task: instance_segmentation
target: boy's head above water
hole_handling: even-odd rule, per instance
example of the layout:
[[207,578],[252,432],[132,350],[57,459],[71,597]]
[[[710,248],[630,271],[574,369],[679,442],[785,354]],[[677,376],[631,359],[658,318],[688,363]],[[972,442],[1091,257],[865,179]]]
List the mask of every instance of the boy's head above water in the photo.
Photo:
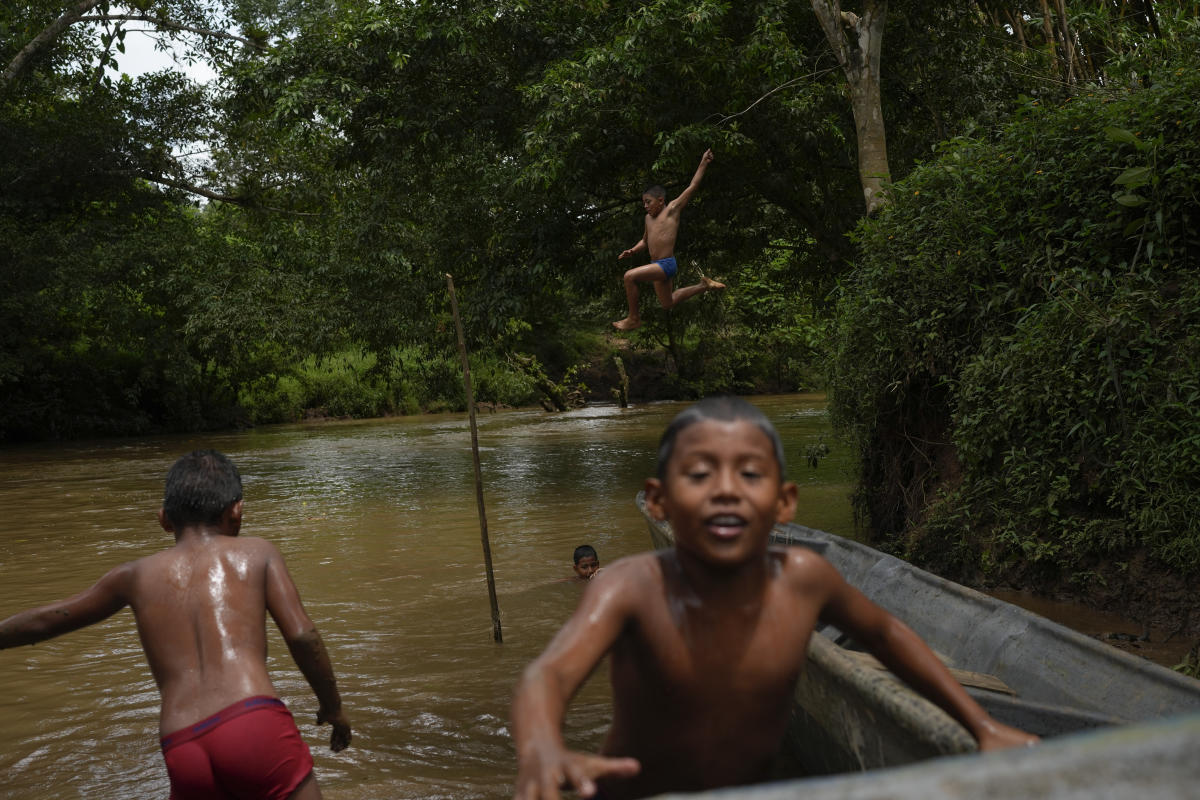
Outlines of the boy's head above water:
[[590,580],[599,569],[599,561],[597,552],[592,546],[584,544],[575,548],[573,555],[574,570],[577,577],[582,580]]
[[176,531],[191,525],[215,525],[219,523],[225,510],[242,499],[242,485],[240,475],[235,465],[224,455],[214,450],[197,450],[180,457],[170,469],[166,479],[161,513]]
[[778,469],[778,480],[783,483],[786,471],[782,443],[778,433],[773,425],[759,409],[741,398],[732,396],[717,396],[704,399],[688,407],[675,416],[660,439],[657,457],[657,476],[659,480],[665,479],[669,462],[674,454],[679,434],[694,424],[706,421],[728,422],[745,421],[760,429],[768,437]]

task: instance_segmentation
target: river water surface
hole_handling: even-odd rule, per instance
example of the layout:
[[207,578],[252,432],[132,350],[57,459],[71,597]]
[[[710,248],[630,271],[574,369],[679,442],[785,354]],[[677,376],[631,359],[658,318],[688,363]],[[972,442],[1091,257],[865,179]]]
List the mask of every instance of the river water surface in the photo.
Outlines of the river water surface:
[[[664,403],[633,408],[597,407],[560,414],[517,410],[478,417],[482,468],[504,643],[493,643],[465,415],[449,415],[276,427],[236,433],[0,449],[0,617],[80,592],[117,563],[147,555],[172,543],[155,521],[166,472],[178,454],[208,446],[231,455],[243,475],[246,506],[243,533],[268,538],[281,548],[307,607],[328,646],[355,733],[352,747],[334,756],[327,748],[328,730],[315,727],[316,702],[270,623],[271,675],[313,752],[326,798],[508,798],[515,772],[507,717],[512,688],[523,666],[537,655],[572,609],[580,587],[555,581],[571,574],[571,551],[583,541],[597,547],[602,563],[650,548],[650,538],[632,499],[654,468],[654,449],[664,426],[684,404]],[[126,609],[102,624],[29,648],[0,651],[0,796],[14,798],[166,798],[169,788],[157,743],[158,696],[140,649],[131,612]],[[798,522],[837,533],[851,534],[849,454],[832,441],[822,396],[795,395],[754,399],[780,428],[792,477],[801,485]],[[571,746],[598,747],[609,717],[607,677],[599,669],[572,704],[566,730]],[[815,469],[804,462],[807,449],[825,440],[833,450]]]
[[[281,548],[307,607],[328,646],[355,734],[352,747],[334,756],[327,748],[328,730],[313,725],[317,704],[273,626],[268,624],[271,677],[312,748],[323,793],[329,800],[510,797],[515,768],[507,718],[512,689],[523,666],[537,655],[574,607],[581,587],[559,580],[571,575],[571,550],[584,541],[598,548],[602,564],[650,548],[649,535],[632,499],[654,469],[655,445],[668,420],[685,405],[667,402],[626,409],[594,407],[561,414],[517,410],[479,417],[482,468],[504,642],[493,643],[466,417],[448,415],[275,427],[241,433],[0,448],[0,617],[72,595],[90,585],[111,567],[172,544],[155,520],[166,472],[179,454],[206,446],[231,455],[243,475],[246,504],[244,534],[267,537]],[[0,798],[166,798],[169,789],[157,742],[158,695],[141,652],[131,612],[124,610],[104,623],[31,647],[0,651]],[[831,436],[823,395],[792,395],[755,398],[782,433],[790,477],[800,485],[797,522],[847,536],[854,534],[850,504],[852,458]],[[571,704],[565,731],[571,747],[598,748],[609,719],[609,689],[600,668]],[[1140,626],[1111,615],[1012,593],[1003,597],[1085,632],[1140,631]],[[1178,662],[1187,643],[1146,644],[1141,653],[1168,665]],[[815,469],[805,462],[809,448],[824,442],[832,449]]]

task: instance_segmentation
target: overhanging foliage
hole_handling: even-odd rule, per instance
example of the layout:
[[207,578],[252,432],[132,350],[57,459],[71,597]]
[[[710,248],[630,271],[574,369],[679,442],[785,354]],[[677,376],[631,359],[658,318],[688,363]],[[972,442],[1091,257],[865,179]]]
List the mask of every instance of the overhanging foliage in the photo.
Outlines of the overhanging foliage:
[[837,422],[855,437],[863,457],[862,503],[879,535],[907,553],[966,575],[1010,576],[1023,572],[1084,581],[1141,551],[1185,574],[1200,570],[1200,186],[1200,87],[1194,30],[1175,64],[1155,66],[1148,88],[1082,91],[1059,105],[1027,100],[1020,116],[992,137],[955,139],[895,187],[895,206],[860,228],[861,260],[841,291],[839,347],[833,397]]

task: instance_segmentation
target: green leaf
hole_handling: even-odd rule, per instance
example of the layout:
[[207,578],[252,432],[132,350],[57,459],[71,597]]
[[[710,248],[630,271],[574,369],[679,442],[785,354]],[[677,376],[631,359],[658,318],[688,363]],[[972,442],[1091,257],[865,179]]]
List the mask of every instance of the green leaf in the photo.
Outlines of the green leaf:
[[1129,207],[1135,207],[1143,205],[1147,202],[1145,198],[1135,194],[1123,194],[1119,195],[1115,195],[1114,198],[1119,204]]
[[1152,168],[1148,166],[1141,166],[1139,167],[1131,167],[1122,172],[1114,181],[1114,183],[1131,188],[1136,188],[1149,182],[1152,172]]
[[1130,131],[1122,128],[1109,126],[1104,129],[1105,134],[1110,140],[1123,143],[1138,143],[1138,138]]
[[1145,218],[1141,217],[1133,220],[1126,225],[1123,231],[1123,236],[1128,237],[1142,228],[1145,223]]

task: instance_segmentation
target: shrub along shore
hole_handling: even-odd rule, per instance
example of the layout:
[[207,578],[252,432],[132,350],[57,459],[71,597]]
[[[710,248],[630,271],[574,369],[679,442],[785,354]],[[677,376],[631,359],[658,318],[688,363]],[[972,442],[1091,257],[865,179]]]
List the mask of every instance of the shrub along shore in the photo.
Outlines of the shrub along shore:
[[863,462],[858,500],[880,543],[912,559],[966,582],[1008,584],[1072,595],[1193,634],[1200,631],[1200,596],[1189,589],[1200,572],[1200,190],[1200,73],[1190,61],[1156,71],[1144,87],[1087,90],[1053,106],[1028,99],[1021,113],[994,136],[955,138],[893,188],[894,205],[859,228],[860,261],[842,291],[832,403],[837,424],[855,440]]

